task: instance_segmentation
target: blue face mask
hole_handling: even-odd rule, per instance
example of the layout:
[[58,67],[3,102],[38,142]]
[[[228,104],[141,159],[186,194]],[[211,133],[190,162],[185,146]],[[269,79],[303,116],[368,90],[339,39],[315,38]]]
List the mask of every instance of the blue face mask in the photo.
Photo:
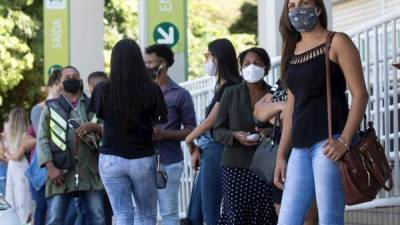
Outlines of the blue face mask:
[[294,9],[288,13],[288,16],[291,23],[295,30],[301,33],[302,32],[308,32],[314,29],[315,26],[317,25],[319,16],[317,14],[317,8],[315,7],[310,7],[312,8],[306,7],[308,8],[298,8]]

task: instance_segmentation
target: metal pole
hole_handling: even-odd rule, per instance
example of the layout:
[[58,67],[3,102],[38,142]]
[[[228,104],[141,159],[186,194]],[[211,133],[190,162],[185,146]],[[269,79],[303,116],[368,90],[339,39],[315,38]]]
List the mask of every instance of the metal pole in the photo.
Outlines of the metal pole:
[[139,7],[138,13],[139,19],[139,44],[143,52],[147,44],[147,9],[147,1],[145,0],[140,0],[139,3],[138,7]]

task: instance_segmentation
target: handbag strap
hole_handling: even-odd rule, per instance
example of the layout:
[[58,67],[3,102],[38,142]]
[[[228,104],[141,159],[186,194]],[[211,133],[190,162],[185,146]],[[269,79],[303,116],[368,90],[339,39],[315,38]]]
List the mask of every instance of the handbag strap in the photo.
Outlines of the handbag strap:
[[[332,141],[332,108],[331,101],[332,103],[331,88],[331,73],[330,66],[329,53],[331,46],[332,39],[335,33],[333,32],[329,32],[327,36],[327,39],[325,45],[325,53],[326,75],[326,81],[327,99],[327,103],[328,125],[328,129],[329,141]],[[370,164],[368,162],[366,165],[374,177],[383,188],[387,191],[391,190],[393,186],[393,181],[392,176],[389,176],[389,185],[386,185],[385,179],[380,172],[380,170],[376,167],[375,163]],[[367,120],[365,113],[364,115],[364,122],[365,130],[367,127],[366,119]],[[388,170],[392,169],[389,166]]]
[[281,115],[281,111],[280,111],[276,114],[274,124],[274,128],[279,127],[281,126],[280,115]]
[[155,153],[156,161],[156,170],[157,172],[161,170],[161,156],[159,151],[161,144],[160,145],[160,140],[155,141],[156,143]]
[[280,110],[277,114],[276,112],[275,119],[272,133],[270,137],[273,139],[276,138],[278,130],[278,127],[281,127],[280,115],[281,113]]
[[[335,33],[336,32],[329,32],[325,43],[325,56],[326,80],[327,100],[327,105],[328,125],[328,136],[329,140],[332,140],[332,135],[333,137],[332,130],[332,105],[331,84],[331,76],[330,63],[329,54],[333,37]],[[364,114],[363,121],[364,125],[364,129],[367,129],[367,119],[366,114]]]
[[329,54],[331,46],[332,39],[335,33],[336,32],[329,32],[325,43],[325,58],[326,76],[326,80],[327,100],[327,107],[328,127],[328,135],[329,141],[332,141],[333,134],[332,133],[332,103],[331,88],[331,76],[330,63]]

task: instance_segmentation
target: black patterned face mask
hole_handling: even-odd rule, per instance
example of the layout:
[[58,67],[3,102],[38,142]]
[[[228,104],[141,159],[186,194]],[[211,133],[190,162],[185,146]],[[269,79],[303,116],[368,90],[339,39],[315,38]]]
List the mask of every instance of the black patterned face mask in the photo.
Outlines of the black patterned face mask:
[[317,8],[315,7],[309,7],[305,8],[296,8],[289,12],[288,16],[291,23],[294,28],[299,32],[308,32],[314,29],[318,21]]

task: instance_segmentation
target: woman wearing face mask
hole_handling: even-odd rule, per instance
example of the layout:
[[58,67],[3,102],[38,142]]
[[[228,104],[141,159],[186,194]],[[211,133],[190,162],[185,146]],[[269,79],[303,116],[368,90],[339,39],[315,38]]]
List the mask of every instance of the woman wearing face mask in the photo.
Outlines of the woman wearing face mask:
[[271,185],[268,184],[249,170],[250,163],[258,142],[255,124],[253,118],[254,105],[264,96],[268,93],[271,87],[266,84],[263,79],[270,68],[270,59],[267,53],[262,48],[252,48],[240,54],[239,59],[243,77],[245,81],[226,90],[220,102],[220,107],[213,134],[216,140],[225,145],[222,159],[223,171],[223,178],[222,176],[223,188],[222,213],[219,222],[220,225],[230,224],[241,225],[255,224],[264,225],[269,225],[276,224],[277,219],[271,197]]
[[[203,224],[203,220],[208,225],[214,225],[218,223],[219,214],[222,196],[222,189],[221,180],[222,172],[220,164],[223,150],[223,145],[215,141],[210,132],[214,126],[219,108],[221,98],[226,88],[233,85],[240,83],[241,79],[238,68],[235,49],[229,40],[225,39],[217,39],[208,44],[208,51],[205,55],[206,61],[204,65],[205,72],[209,75],[217,78],[215,94],[210,104],[206,109],[206,118],[186,137],[186,142],[189,147],[192,159],[192,165],[195,170],[200,166],[200,158],[201,160],[201,167],[192,197],[190,217],[192,224],[197,225]],[[200,138],[199,139],[197,148],[193,143],[196,138]]]
[[[344,195],[337,162],[349,149],[349,145],[362,120],[368,100],[368,96],[365,85],[358,51],[349,37],[342,33],[337,33],[331,36],[327,30],[327,16],[323,0],[285,0],[280,23],[280,29],[283,40],[281,74],[282,80],[288,89],[288,103],[284,118],[282,137],[279,147],[276,166],[274,183],[284,191],[279,219],[279,225],[297,225],[302,224],[308,208],[315,194],[317,204],[320,224],[344,225]],[[328,141],[325,59],[325,44],[328,39],[331,46],[329,56],[331,71],[332,119],[334,140]],[[346,85],[352,96],[352,102],[349,110],[346,95]],[[293,147],[286,172],[286,162],[285,157],[291,145]]]

